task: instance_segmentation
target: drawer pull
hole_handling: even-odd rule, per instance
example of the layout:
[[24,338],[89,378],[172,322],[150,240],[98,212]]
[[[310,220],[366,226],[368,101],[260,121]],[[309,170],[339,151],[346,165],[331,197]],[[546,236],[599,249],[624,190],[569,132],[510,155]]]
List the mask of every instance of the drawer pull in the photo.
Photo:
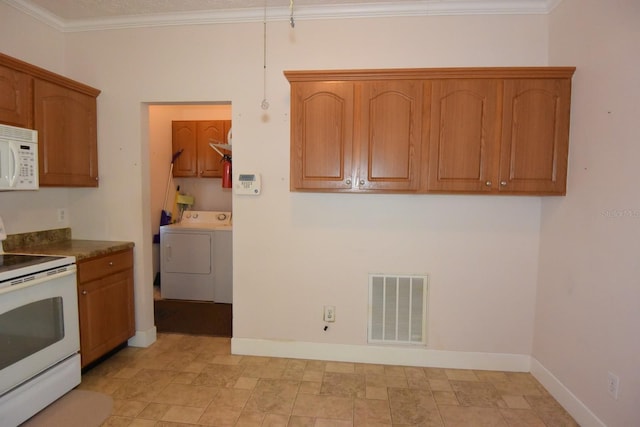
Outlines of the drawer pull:
[[114,265],[113,261],[109,261],[109,266],[113,266]]
[[84,289],[81,293],[83,294],[81,295],[87,295],[88,292],[85,290]]

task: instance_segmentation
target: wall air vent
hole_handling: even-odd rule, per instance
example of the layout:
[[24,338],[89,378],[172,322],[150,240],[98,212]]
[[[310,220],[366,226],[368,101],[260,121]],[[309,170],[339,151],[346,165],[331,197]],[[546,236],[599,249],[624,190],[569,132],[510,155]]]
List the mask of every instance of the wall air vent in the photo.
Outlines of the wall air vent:
[[403,275],[369,274],[369,302],[368,343],[426,344],[427,295],[428,291],[428,276]]

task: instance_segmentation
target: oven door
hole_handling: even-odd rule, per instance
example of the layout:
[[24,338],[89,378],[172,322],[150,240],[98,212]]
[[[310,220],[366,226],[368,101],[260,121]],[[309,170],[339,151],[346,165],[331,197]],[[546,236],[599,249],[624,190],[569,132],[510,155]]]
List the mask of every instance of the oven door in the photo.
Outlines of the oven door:
[[74,265],[67,267],[67,271],[0,289],[0,374],[0,396],[71,355],[79,351],[79,334],[76,277],[76,269]]

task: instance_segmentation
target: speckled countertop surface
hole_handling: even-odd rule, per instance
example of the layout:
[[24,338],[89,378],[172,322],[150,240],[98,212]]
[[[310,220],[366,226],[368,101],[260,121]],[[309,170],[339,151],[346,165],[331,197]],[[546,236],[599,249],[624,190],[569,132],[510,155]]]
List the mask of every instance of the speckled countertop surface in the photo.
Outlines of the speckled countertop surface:
[[84,259],[105,255],[134,247],[134,243],[125,241],[109,241],[87,240],[71,239],[71,231],[68,227],[64,229],[49,230],[9,235],[3,245],[5,252],[35,254],[58,255],[68,255],[76,257],[76,261],[80,261]]

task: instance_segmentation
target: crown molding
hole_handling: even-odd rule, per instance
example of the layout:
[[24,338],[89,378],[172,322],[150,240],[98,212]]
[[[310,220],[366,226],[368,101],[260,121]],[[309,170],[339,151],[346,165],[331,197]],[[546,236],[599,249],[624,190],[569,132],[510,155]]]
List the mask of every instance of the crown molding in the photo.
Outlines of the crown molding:
[[[295,7],[294,16],[296,21],[328,19],[366,18],[385,17],[465,15],[547,14],[563,0],[430,0],[428,1],[407,1],[400,2],[305,6]],[[94,19],[64,20],[45,9],[34,5],[24,0],[4,0],[7,4],[62,32],[77,32],[131,28],[210,24],[220,24],[264,21],[266,11],[262,8],[229,9],[218,10],[109,17]],[[290,9],[286,7],[271,7],[266,10],[267,21],[281,21],[290,19]]]

